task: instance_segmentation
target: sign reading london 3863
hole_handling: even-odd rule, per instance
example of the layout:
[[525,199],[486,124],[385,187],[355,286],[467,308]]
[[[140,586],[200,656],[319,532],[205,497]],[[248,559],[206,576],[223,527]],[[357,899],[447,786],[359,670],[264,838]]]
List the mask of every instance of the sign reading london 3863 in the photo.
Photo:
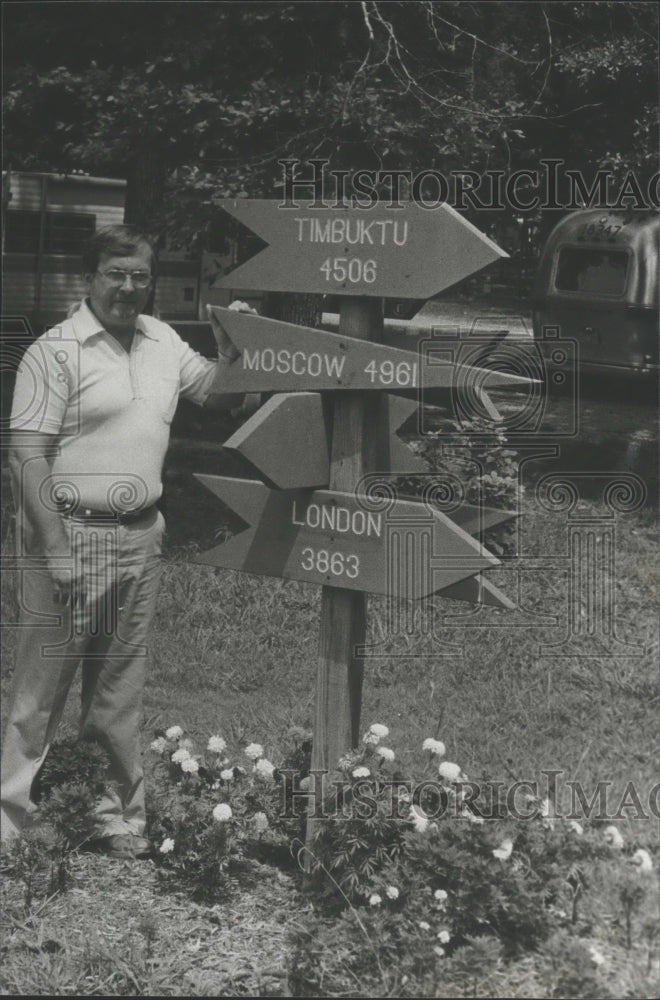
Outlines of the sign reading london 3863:
[[[366,500],[340,491],[272,490],[259,481],[196,474],[196,478],[245,521],[248,527],[213,549],[199,555],[195,561],[249,572],[415,600],[457,584],[479,572],[500,562],[464,529],[442,513],[402,499],[385,505],[388,510],[370,509]],[[409,546],[412,538],[415,548],[404,555],[400,548],[403,541]],[[392,531],[393,522],[401,528]]]
[[223,209],[269,244],[253,257],[216,282],[217,287],[256,288],[266,291],[306,292],[385,297],[428,298],[507,254],[446,203],[428,210],[410,202],[394,207],[376,207],[369,209],[287,208],[272,200],[235,199],[221,201]]

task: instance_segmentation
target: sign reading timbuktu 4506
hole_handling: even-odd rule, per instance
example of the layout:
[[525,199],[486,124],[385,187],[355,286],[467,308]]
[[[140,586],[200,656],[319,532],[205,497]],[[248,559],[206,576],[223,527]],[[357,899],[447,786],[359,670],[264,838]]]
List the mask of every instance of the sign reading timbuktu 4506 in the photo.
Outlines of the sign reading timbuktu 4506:
[[266,291],[306,292],[364,296],[428,298],[507,254],[453,209],[445,204],[430,210],[412,203],[361,210],[301,207],[296,209],[282,207],[275,200],[238,199],[222,201],[223,209],[264,240],[269,245],[216,283],[220,287],[256,288]]

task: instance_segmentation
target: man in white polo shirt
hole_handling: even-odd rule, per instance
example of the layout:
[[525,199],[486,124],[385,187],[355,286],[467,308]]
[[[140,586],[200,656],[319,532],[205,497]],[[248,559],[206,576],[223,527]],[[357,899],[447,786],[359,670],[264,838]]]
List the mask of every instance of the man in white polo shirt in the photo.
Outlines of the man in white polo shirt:
[[14,684],[2,758],[2,839],[17,835],[35,810],[29,793],[56,731],[76,669],[82,664],[81,736],[98,740],[110,757],[109,788],[100,805],[98,847],[114,857],[146,857],[144,794],[139,731],[149,626],[154,613],[158,586],[164,519],[155,505],[162,493],[161,472],[179,395],[200,404],[232,409],[243,397],[209,395],[219,364],[195,353],[168,325],[142,313],[153,282],[154,255],[147,237],[128,226],[116,226],[96,233],[83,262],[89,295],[73,315],[30,346],[19,367],[13,401],[11,463],[18,513],[20,619]]

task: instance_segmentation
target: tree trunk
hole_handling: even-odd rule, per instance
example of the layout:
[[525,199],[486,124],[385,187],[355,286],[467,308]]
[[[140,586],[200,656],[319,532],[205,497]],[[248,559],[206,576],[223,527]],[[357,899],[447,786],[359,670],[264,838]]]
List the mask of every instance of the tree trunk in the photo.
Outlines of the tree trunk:
[[262,314],[267,317],[304,326],[317,328],[321,323],[322,303],[322,296],[310,293],[271,292],[265,295]]
[[[129,166],[127,181],[124,220],[126,224],[134,225],[152,238],[157,260],[164,227],[163,214],[165,187],[167,172],[166,161],[156,142],[142,147]],[[156,286],[155,281],[143,311],[147,314],[153,314]]]

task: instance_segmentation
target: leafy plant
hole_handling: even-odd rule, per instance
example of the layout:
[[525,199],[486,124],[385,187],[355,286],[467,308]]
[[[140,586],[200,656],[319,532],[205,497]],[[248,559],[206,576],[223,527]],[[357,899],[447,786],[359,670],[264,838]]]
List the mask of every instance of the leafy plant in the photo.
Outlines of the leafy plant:
[[196,752],[193,741],[185,737],[179,726],[158,732],[151,746],[160,757],[150,832],[156,846],[156,858],[162,870],[176,876],[190,887],[195,897],[210,899],[229,890],[237,873],[245,869],[250,859],[280,861],[285,857],[291,861],[290,844],[300,833],[301,819],[287,805],[282,771],[308,767],[310,734],[301,729],[291,730],[292,749],[279,770],[265,757],[261,744],[249,743],[243,747],[243,764],[231,764],[224,737],[210,736],[205,752]]

